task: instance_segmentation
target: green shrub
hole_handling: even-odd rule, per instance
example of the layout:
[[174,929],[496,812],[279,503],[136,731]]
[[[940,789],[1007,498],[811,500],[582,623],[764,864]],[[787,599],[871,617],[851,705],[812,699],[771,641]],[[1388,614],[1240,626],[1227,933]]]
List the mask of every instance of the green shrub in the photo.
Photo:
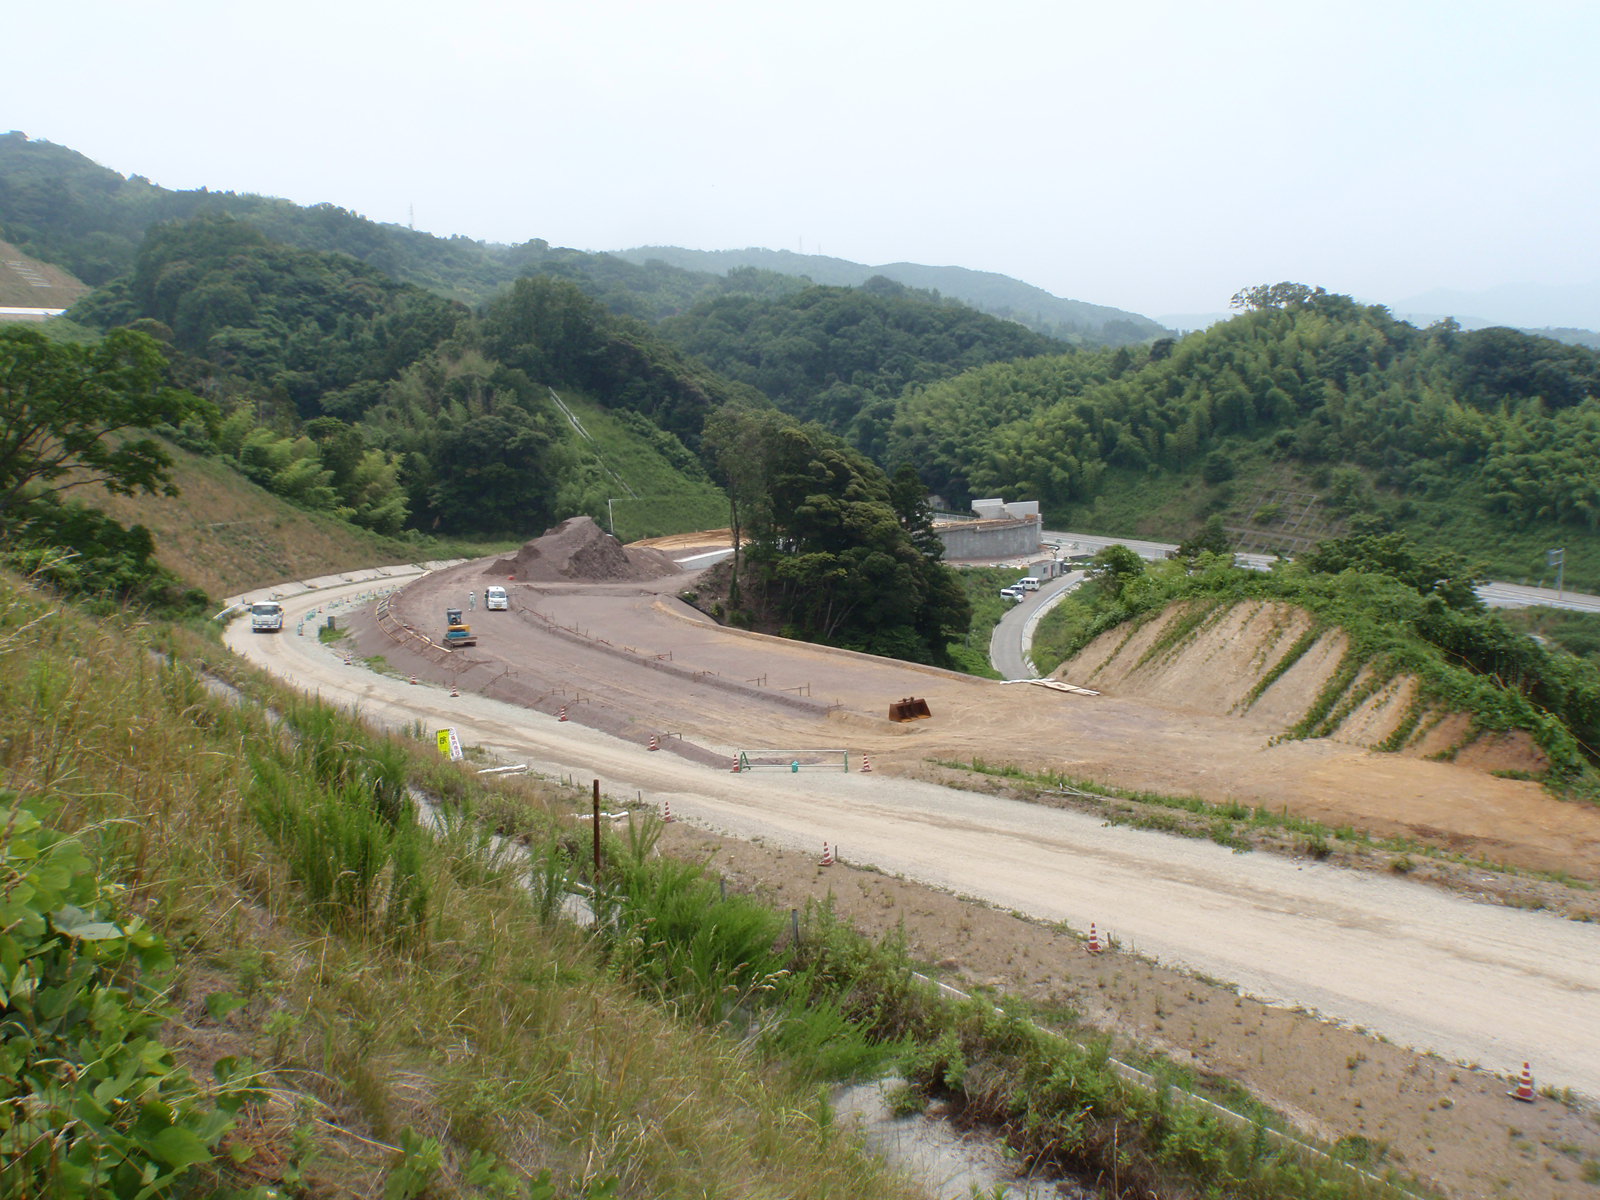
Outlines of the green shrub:
[[[138,917],[119,917],[114,910],[115,888],[98,878],[82,845],[44,825],[33,809],[9,794],[0,794],[7,820],[0,838],[0,1114],[0,1193],[7,1196],[164,1197],[187,1192],[233,1122],[232,1114],[255,1093],[232,1084],[209,1096],[175,1060],[157,1035],[173,1013],[149,978],[172,966],[164,942]],[[228,1059],[218,1065],[218,1079],[228,1078],[235,1065]]]

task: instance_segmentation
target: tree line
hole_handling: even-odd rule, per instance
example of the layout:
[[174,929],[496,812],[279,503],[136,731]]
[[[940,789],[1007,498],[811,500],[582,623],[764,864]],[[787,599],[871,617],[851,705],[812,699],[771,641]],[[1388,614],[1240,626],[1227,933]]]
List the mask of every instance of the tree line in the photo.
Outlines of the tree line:
[[887,435],[887,459],[917,463],[928,485],[958,505],[978,494],[1036,498],[1058,513],[1097,494],[1110,471],[1198,472],[1210,457],[1247,443],[1265,444],[1274,455],[1303,464],[1357,464],[1378,484],[1400,496],[1453,496],[1466,483],[1472,503],[1515,521],[1546,520],[1592,530],[1600,526],[1600,354],[1508,329],[1463,332],[1451,321],[1419,330],[1377,307],[1309,289],[1303,297],[1253,307],[1232,320],[1178,341],[1158,340],[1140,354],[1119,350],[993,364],[948,380],[907,388]]
[[[102,287],[73,311],[74,320],[104,336],[84,346],[56,343],[33,331],[0,345],[0,370],[14,366],[5,396],[23,411],[36,399],[20,351],[93,369],[114,347],[136,355],[143,368],[136,393],[157,391],[167,402],[139,409],[141,424],[198,453],[213,454],[292,503],[381,532],[530,535],[596,501],[592,476],[550,395],[556,387],[595,398],[686,481],[714,479],[729,489],[733,517],[747,532],[745,593],[792,635],[925,661],[945,661],[947,643],[966,632],[967,603],[942,564],[919,482],[909,470],[892,480],[871,460],[828,432],[780,413],[755,389],[729,379],[657,337],[643,322],[615,314],[570,281],[543,274],[521,279],[477,311],[388,277],[347,255],[303,250],[273,242],[250,223],[223,216],[171,223],[150,231],[128,274]],[[33,476],[29,522],[46,547],[65,529]],[[157,454],[142,473],[101,472],[116,487],[160,486],[168,460]]]

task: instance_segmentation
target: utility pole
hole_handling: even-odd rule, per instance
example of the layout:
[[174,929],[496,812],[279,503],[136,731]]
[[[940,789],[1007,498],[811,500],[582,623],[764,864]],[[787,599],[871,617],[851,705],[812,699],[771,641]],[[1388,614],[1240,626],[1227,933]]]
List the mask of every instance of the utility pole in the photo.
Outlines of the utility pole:
[[598,892],[602,862],[601,857],[601,811],[600,780],[593,779],[592,807],[594,886]]

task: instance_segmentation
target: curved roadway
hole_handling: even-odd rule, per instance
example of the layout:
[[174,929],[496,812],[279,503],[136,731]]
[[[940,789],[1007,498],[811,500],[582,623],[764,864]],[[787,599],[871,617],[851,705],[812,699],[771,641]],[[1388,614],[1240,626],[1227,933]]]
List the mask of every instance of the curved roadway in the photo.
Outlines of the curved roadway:
[[[1578,592],[1491,581],[1479,587],[1477,593],[1487,606],[1511,608],[1538,606],[1600,613],[1600,596]],[[1176,544],[1071,532],[1044,530],[1041,535],[1045,542],[1063,547],[1073,554],[1092,554],[1109,545],[1122,544],[1149,560],[1162,559],[1177,548]],[[1235,560],[1259,570],[1269,569],[1276,556],[1257,554],[1238,554]]]
[[[990,663],[1006,679],[1032,678],[1038,674],[1030,656],[1033,633],[1039,619],[1085,578],[1085,572],[1077,571],[1050,582],[1002,618],[991,635]],[[1547,607],[1586,612],[1600,612],[1600,596],[1570,591],[1489,581],[1475,590],[1480,599],[1491,608]],[[1159,560],[1178,547],[1172,544],[1061,531],[1042,531],[1045,541],[1073,555],[1091,554],[1111,544],[1124,544],[1147,560]],[[1257,570],[1269,570],[1273,555],[1239,554],[1235,559]]]
[[[1600,928],[1536,912],[1483,905],[1395,878],[1260,854],[1237,855],[1216,844],[1101,824],[1096,817],[911,781],[878,773],[730,773],[659,753],[582,726],[473,694],[452,698],[439,686],[417,685],[350,666],[314,638],[293,632],[306,613],[340,612],[373,586],[350,575],[351,582],[285,599],[289,620],[284,635],[252,635],[245,620],[230,625],[226,644],[261,666],[390,728],[452,726],[464,742],[551,775],[597,776],[611,795],[671,804],[675,816],[733,836],[814,852],[829,840],[845,859],[1079,929],[1094,921],[1130,949],[1235,983],[1253,996],[1309,1008],[1403,1044],[1506,1073],[1533,1059],[1542,1082],[1600,1098]],[[416,570],[388,568],[389,587]]]

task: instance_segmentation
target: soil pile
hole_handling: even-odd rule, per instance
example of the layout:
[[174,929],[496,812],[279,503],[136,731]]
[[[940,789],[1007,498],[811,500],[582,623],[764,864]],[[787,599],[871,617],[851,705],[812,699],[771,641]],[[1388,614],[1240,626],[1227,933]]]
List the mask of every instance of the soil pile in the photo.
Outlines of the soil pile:
[[562,522],[538,538],[524,544],[513,557],[498,559],[485,570],[485,576],[536,582],[621,582],[650,580],[677,573],[680,569],[666,553],[646,548],[626,548],[588,516],[578,516]]

